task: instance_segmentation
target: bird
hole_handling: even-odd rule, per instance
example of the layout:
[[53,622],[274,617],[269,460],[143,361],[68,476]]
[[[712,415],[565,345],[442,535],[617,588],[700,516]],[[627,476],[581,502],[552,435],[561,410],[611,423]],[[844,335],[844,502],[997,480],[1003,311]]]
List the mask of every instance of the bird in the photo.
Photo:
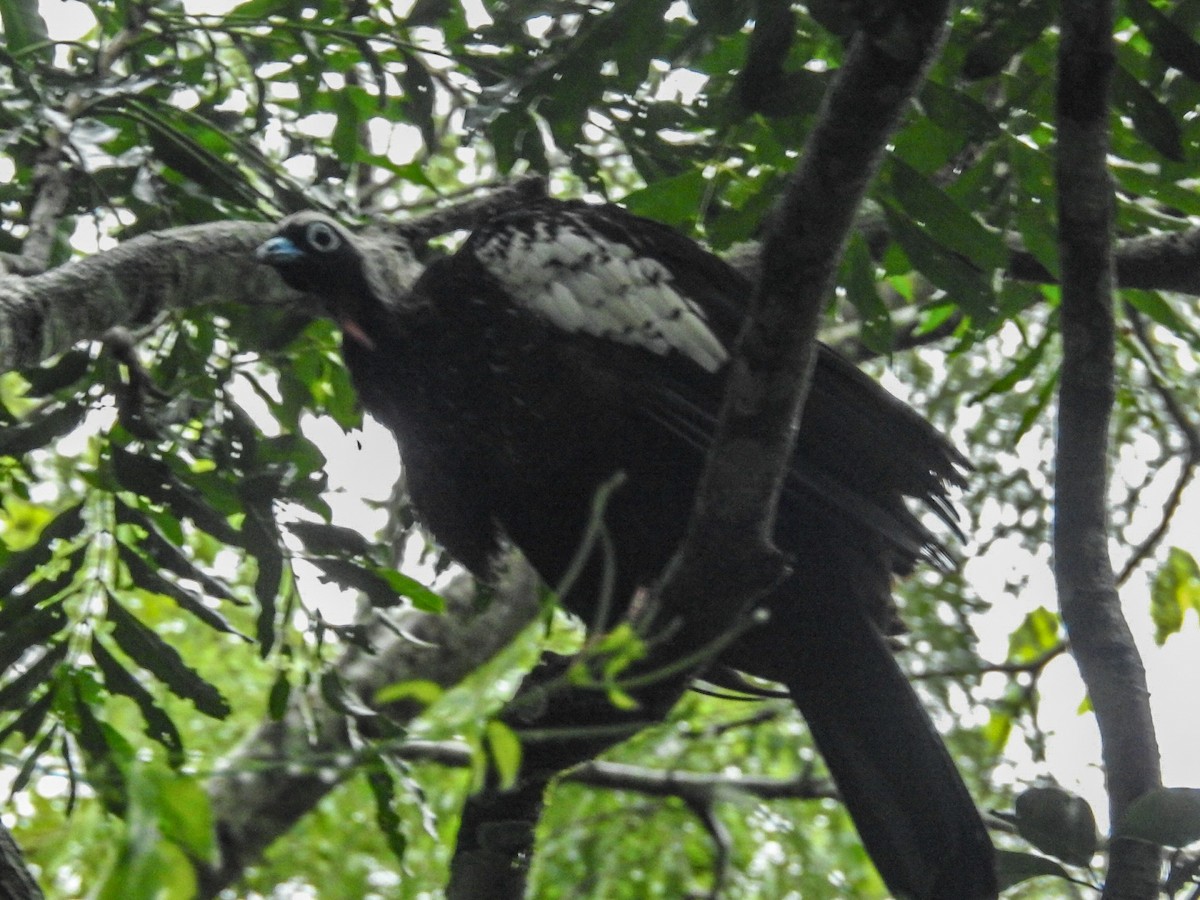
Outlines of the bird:
[[[548,585],[558,585],[570,569],[594,512],[596,492],[621,473],[601,513],[607,541],[560,599],[590,627],[611,626],[641,589],[654,583],[680,543],[717,419],[737,337],[746,319],[755,287],[746,277],[687,235],[613,204],[542,197],[496,213],[472,230],[457,249],[424,265],[404,239],[355,234],[327,215],[308,210],[286,217],[255,253],[292,288],[317,297],[342,330],[344,359],[361,402],[397,439],[412,504],[424,525],[452,557],[486,580],[506,539],[517,546]],[[782,684],[799,709],[881,878],[896,896],[924,900],[970,900],[997,896],[994,850],[980,814],[935,727],[894,657],[889,639],[899,628],[892,583],[922,561],[949,566],[945,545],[909,503],[921,504],[957,532],[952,490],[964,484],[969,462],[932,425],[834,350],[819,344],[811,385],[779,503],[773,542],[791,561],[790,573],[764,600],[768,624],[748,627],[716,660],[724,668]]]

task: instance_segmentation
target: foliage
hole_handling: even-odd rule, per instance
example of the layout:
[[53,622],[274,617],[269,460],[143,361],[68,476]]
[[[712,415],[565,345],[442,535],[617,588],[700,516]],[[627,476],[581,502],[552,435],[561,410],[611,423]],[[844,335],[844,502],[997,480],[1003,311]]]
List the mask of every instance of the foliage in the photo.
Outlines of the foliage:
[[[411,3],[248,0],[221,14],[196,14],[189,3],[96,2],[75,14],[95,21],[79,41],[50,43],[33,3],[1,0],[6,45],[0,55],[0,251],[19,254],[31,233],[48,225],[54,240],[47,265],[154,229],[323,207],[351,221],[396,220],[518,172],[544,173],[555,192],[611,198],[725,249],[753,237],[793,167],[852,27],[841,5],[695,1]],[[403,595],[424,609],[439,603],[382,543],[336,525],[326,490],[327,458],[305,429],[320,415],[349,430],[361,425],[331,324],[294,313],[227,303],[143,323],[131,354],[111,342],[78,347],[35,370],[0,375],[0,731],[22,839],[51,896],[187,896],[191,857],[211,853],[200,785],[242,734],[325,677],[338,652],[362,633],[329,622],[308,569],[383,606]],[[957,12],[948,44],[899,134],[845,262],[830,325],[850,324],[858,348],[885,355],[918,406],[959,438],[979,469],[962,505],[972,511],[970,556],[1045,563],[1049,512],[1044,474],[1058,364],[1054,152],[1055,3],[972,3]],[[1017,790],[1009,761],[1025,757],[1043,778],[1038,677],[1065,645],[1058,614],[1031,603],[990,671],[979,657],[972,628],[997,594],[972,582],[971,566],[945,577],[915,576],[902,597],[914,652],[905,657],[950,731],[949,741],[983,805],[1008,806]],[[1198,458],[1193,409],[1170,402],[1196,373],[1200,325],[1193,300],[1150,287],[1124,293],[1116,446],[1136,464],[1112,486],[1118,555],[1157,570],[1150,609],[1160,643],[1187,628],[1186,611],[1198,607],[1196,546],[1164,549],[1146,539],[1144,497],[1188,478]],[[454,815],[471,775],[375,754],[363,777],[331,797],[245,883],[266,894],[289,878],[312,884],[324,897],[417,896],[443,881]],[[1111,155],[1120,238],[1194,227],[1200,212],[1193,176],[1200,153],[1200,1],[1128,0],[1119,23]],[[537,896],[676,897],[710,890],[721,873],[713,831],[683,802],[560,785],[541,828]],[[717,805],[732,861],[722,896],[854,895],[877,896],[882,890],[836,805],[729,798]],[[811,763],[800,722],[782,713],[748,724],[745,704],[690,697],[667,722],[614,752],[639,765],[794,777]],[[1094,883],[1092,810],[1064,791],[1041,784],[1016,803],[1006,868],[1014,883],[1040,874]],[[483,725],[499,699],[456,696],[433,703],[412,732],[505,748],[508,737]],[[1169,793],[1170,836],[1146,827],[1160,808],[1130,816],[1147,840],[1188,844],[1195,835],[1195,798]],[[1014,241],[1046,272],[1040,281],[1005,277]],[[63,187],[61,210],[46,218],[48,178]],[[1028,569],[1015,564],[1005,587],[1015,596],[1027,587]],[[402,547],[412,517],[401,507],[390,543]],[[904,349],[945,335],[930,351]]]

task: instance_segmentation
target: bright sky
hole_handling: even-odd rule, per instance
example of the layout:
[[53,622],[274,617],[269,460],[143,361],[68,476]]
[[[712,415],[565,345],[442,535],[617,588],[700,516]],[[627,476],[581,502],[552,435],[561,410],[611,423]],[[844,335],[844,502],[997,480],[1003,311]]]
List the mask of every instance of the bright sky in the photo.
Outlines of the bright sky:
[[[1149,615],[1149,584],[1146,572],[1139,572],[1121,592],[1126,612],[1146,663],[1159,738],[1162,747],[1164,780],[1167,785],[1200,787],[1200,721],[1191,713],[1196,687],[1200,682],[1200,632],[1195,617],[1189,617],[1182,634],[1172,637],[1163,648],[1155,647]],[[1043,678],[1040,722],[1053,728],[1047,747],[1048,761],[1035,765],[1019,758],[1010,778],[1027,780],[1031,772],[1052,772],[1065,787],[1079,792],[1092,803],[1102,824],[1107,816],[1094,719],[1077,713],[1085,693],[1072,660],[1064,656],[1051,663]],[[1039,606],[1055,609],[1055,593],[1047,552],[1035,557],[1011,547],[1005,554],[995,553],[967,561],[967,571],[980,595],[993,605],[978,624],[983,654],[989,660],[1005,659],[1009,635],[1028,611]],[[341,522],[371,533],[381,525],[382,512],[368,510],[362,498],[385,499],[390,489],[393,475],[399,466],[393,442],[385,430],[373,423],[362,436],[345,436],[330,422],[317,422],[310,427],[330,460],[331,501]],[[95,22],[86,4],[75,0],[48,0],[40,5],[53,38],[78,40],[89,31]],[[1200,558],[1200,485],[1190,488],[1164,546],[1181,546]],[[236,5],[232,0],[186,0],[184,7],[192,13],[221,13]],[[1028,587],[1016,598],[1000,591],[1015,567],[1029,573]],[[1168,485],[1162,484],[1143,498],[1149,521],[1160,508]],[[1044,459],[1022,460],[1031,471],[1047,470]],[[471,15],[485,17],[478,0],[466,4]],[[1024,748],[1014,741],[1009,750],[1022,754]]]

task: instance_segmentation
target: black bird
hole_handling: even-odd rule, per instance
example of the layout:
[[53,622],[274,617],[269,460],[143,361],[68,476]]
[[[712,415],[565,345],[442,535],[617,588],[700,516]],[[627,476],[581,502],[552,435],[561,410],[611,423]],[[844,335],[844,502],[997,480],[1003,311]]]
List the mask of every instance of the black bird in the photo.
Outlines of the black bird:
[[[391,429],[400,445],[412,502],[436,539],[472,572],[485,579],[501,536],[511,538],[550,585],[558,584],[579,546],[596,490],[619,470],[627,476],[604,510],[615,566],[615,598],[627,598],[654,581],[680,541],[721,400],[729,353],[753,290],[744,277],[681,233],[613,206],[541,199],[496,216],[473,232],[458,251],[421,269],[403,243],[356,238],[329,218],[308,211],[287,218],[257,252],[292,287],[319,296],[344,331],[344,355],[364,407]],[[770,624],[749,631],[721,655],[722,665],[784,684],[804,716],[874,862],[893,893],[922,900],[969,900],[996,896],[992,845],[974,804],[931,722],[892,655],[883,633],[894,630],[891,578],[909,572],[920,557],[942,563],[945,551],[905,503],[917,499],[953,525],[947,486],[961,483],[965,461],[932,426],[830,349],[821,347],[776,525],[775,544],[792,558],[795,572],[769,596]],[[584,577],[562,601],[590,624],[598,610],[599,579]]]

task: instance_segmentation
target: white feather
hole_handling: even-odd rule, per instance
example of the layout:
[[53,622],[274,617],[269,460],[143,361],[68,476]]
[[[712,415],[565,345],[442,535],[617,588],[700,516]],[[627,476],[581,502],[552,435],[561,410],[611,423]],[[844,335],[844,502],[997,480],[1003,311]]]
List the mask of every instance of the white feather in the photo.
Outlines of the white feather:
[[475,249],[476,257],[516,301],[568,333],[584,333],[639,347],[662,356],[675,350],[707,371],[716,371],[728,358],[728,351],[710,330],[700,307],[676,289],[670,270],[652,257],[640,256],[632,246],[597,235],[578,222],[552,229],[541,221],[529,232],[501,232],[484,241]]

